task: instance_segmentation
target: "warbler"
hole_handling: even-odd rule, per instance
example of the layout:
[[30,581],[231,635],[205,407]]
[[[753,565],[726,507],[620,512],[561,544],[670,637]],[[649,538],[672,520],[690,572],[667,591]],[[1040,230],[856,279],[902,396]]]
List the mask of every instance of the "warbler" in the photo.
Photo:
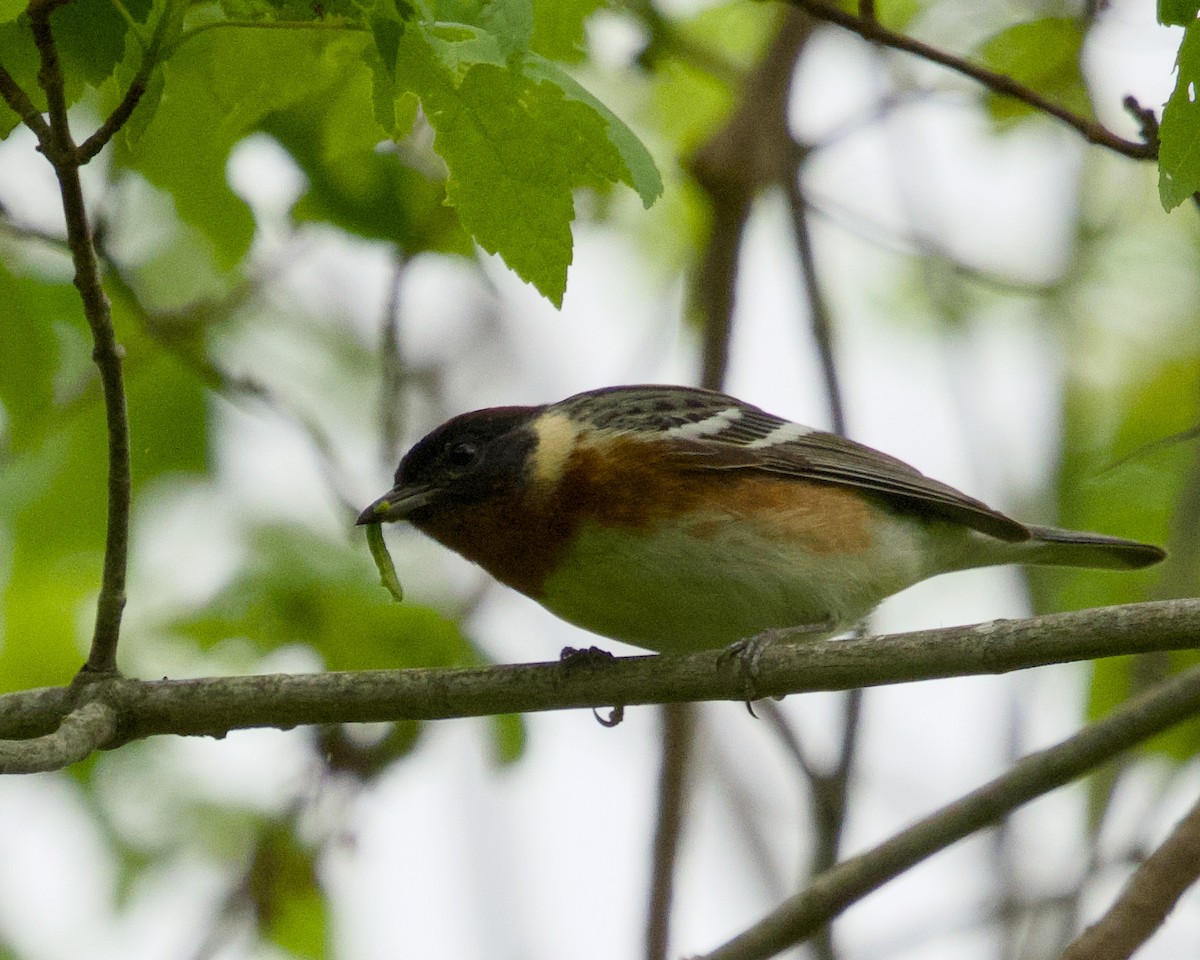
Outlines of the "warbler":
[[591,390],[548,405],[489,408],[456,416],[424,437],[400,460],[393,488],[361,513],[358,524],[405,520],[561,618],[601,635],[654,651],[681,652],[724,646],[772,631],[797,628],[810,635],[830,636],[854,626],[883,599],[926,578],[951,571],[1013,563],[1120,569],[1146,568],[1166,557],[1160,547],[1109,536],[1023,524],[890,456],[834,434],[793,423],[722,393],[678,386],[636,385]]

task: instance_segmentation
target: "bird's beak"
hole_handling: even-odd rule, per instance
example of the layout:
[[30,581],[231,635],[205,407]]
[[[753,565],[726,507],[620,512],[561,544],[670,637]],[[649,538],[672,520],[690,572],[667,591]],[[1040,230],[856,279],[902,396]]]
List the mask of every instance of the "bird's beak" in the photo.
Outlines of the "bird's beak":
[[413,486],[407,487],[397,486],[363,510],[356,521],[357,525],[405,520],[415,510],[432,502],[436,496],[436,489],[428,486]]

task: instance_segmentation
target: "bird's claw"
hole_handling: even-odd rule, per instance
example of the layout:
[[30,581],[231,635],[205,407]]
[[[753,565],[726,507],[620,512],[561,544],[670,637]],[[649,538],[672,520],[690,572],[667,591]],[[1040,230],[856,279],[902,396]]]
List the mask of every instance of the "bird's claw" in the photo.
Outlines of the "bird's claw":
[[[615,659],[611,652],[594,645],[586,648],[564,647],[560,653],[560,663],[564,669],[570,670],[592,668]],[[612,707],[607,717],[602,715],[599,708],[593,707],[593,714],[598,723],[607,728],[615,727],[624,720],[625,705],[617,704]]]
[[606,728],[611,728],[620,724],[624,718],[625,706],[619,704],[612,707],[607,717],[602,715],[599,708],[593,707],[593,713],[594,717],[599,724]]
[[831,618],[827,618],[821,622],[785,628],[770,628],[750,637],[733,642],[723,649],[719,658],[720,663],[731,662],[737,671],[747,709],[755,717],[752,701],[761,698],[758,688],[761,660],[767,648],[778,643],[788,643],[805,642],[820,639],[829,634],[836,627]]
[[576,648],[568,646],[562,648],[559,659],[562,666],[570,669],[593,666],[613,660],[615,656],[610,652],[594,645],[586,648]]

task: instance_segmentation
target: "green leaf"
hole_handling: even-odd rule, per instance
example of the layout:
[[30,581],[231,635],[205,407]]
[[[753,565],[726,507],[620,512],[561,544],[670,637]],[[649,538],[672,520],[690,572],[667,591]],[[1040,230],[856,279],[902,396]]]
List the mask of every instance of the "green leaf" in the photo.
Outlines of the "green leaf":
[[[50,18],[61,61],[68,78],[68,86],[74,86],[70,78],[77,73],[81,80],[94,87],[98,87],[113,73],[125,55],[125,38],[131,27],[110,0],[74,0],[56,9]],[[149,0],[129,0],[126,7],[136,20],[144,20],[151,6]]]
[[506,55],[528,50],[534,28],[534,0],[431,0],[420,19],[429,26],[436,24],[481,28]]
[[534,56],[527,61],[526,72],[532,77],[548,80],[561,88],[567,98],[590,107],[601,117],[607,138],[616,150],[625,169],[614,178],[632,187],[638,194],[645,208],[649,208],[663,193],[662,179],[649,151],[635,133],[606,106],[557,65],[540,57]]
[[305,30],[233,29],[211,29],[185,40],[163,67],[165,85],[157,113],[136,144],[125,144],[117,159],[144,174],[150,181],[172,194],[180,217],[211,239],[222,267],[230,267],[246,253],[255,227],[248,207],[231,191],[226,178],[226,165],[233,146],[268,114],[321,95],[340,82],[347,71],[361,70],[364,35]]
[[1157,17],[1160,24],[1169,25],[1187,26],[1197,19],[1200,6],[1195,0],[1158,0],[1157,7]]
[[380,62],[390,75],[394,77],[400,39],[406,27],[398,12],[394,0],[379,0],[369,19],[370,28]]
[[473,28],[428,30],[416,24],[403,35],[397,80],[419,96],[435,135],[435,147],[451,172],[446,191],[464,226],[487,252],[500,254],[512,270],[560,306],[573,251],[570,224],[574,216],[573,190],[620,181],[636,186],[648,204],[662,189],[650,157],[627,129],[580,87],[540,58],[507,64],[494,37]]
[[1170,211],[1200,189],[1200,67],[1200,23],[1193,19],[1186,28],[1177,58],[1177,78],[1175,87],[1164,108],[1160,127],[1159,182],[1160,199],[1164,209]]
[[27,6],[27,0],[0,0],[0,23],[7,23],[16,20],[19,15],[24,12]]
[[[17,539],[5,559],[9,575],[3,598],[3,642],[0,646],[0,691],[66,684],[83,663],[85,649],[77,630],[82,602],[98,589],[101,555],[99,550],[78,550],[70,556],[46,556],[36,539],[54,538],[62,531],[58,525],[31,530],[27,525],[17,524]],[[80,497],[79,506],[89,508],[96,502]],[[10,483],[0,481],[0,491],[8,492]]]
[[357,22],[361,19],[362,9],[356,0],[220,0],[220,8],[231,21],[266,21],[278,23],[289,23],[336,22],[346,20]]
[[[876,4],[876,15],[879,21],[894,31],[908,32],[910,26],[915,19],[927,9],[927,5],[920,0],[879,0]],[[851,12],[857,13],[857,2],[850,7]]]
[[[120,135],[126,148],[133,148],[144,133],[156,114],[163,97],[165,83],[163,70],[157,69],[151,73],[146,83],[146,87],[133,113],[121,128]],[[134,77],[136,70],[118,70],[118,78],[121,82],[120,90],[126,89]]]
[[409,92],[397,89],[393,64],[391,68],[386,65],[375,46],[371,45],[363,50],[363,59],[371,75],[371,99],[372,115],[379,128],[395,141],[402,141],[411,131],[416,117],[418,102],[416,97]]
[[[1083,23],[1073,19],[1051,17],[1016,24],[994,35],[984,43],[981,53],[987,66],[1031,88],[1045,97],[1081,116],[1091,117],[1092,108],[1080,67],[1080,56],[1084,35]],[[987,99],[988,109],[996,120],[1004,120],[1036,114],[1035,108],[1014,98],[990,93]]]
[[[74,0],[53,10],[51,20],[64,82],[64,92],[68,107],[77,102],[89,86],[99,88],[111,78],[125,57],[127,35],[131,32],[129,24],[109,0]],[[30,28],[28,15],[22,10],[12,10],[5,0],[0,0],[0,62],[38,109],[44,112],[46,108],[45,96],[37,80],[40,61]],[[17,115],[0,100],[0,136],[7,136],[18,122]],[[136,19],[144,18],[150,11],[150,0],[129,0],[126,7]]]
[[527,51],[533,36],[534,28],[534,10],[532,0],[491,0],[482,4],[479,24],[496,37],[502,50],[509,54]]
[[651,47],[646,52],[648,58],[658,66],[653,75],[652,125],[673,144],[677,154],[691,154],[728,115],[740,96],[741,77],[762,59],[767,45],[778,31],[778,21],[774,11],[764,5],[748,4],[736,0],[732,3],[709,8],[678,26],[679,42],[704,54],[701,61],[670,55],[671,37],[662,38],[664,57]]
[[[388,133],[379,126],[372,111],[370,79],[365,70],[348,71],[342,83],[331,86],[323,96],[308,99],[286,110],[271,114],[258,126],[286,148],[306,175],[307,189],[290,211],[296,221],[324,221],[361,236],[390,242],[409,255],[425,250],[471,255],[473,248],[451,208],[446,206],[444,185],[405,165],[396,152],[377,149]],[[415,108],[416,98],[405,93],[409,105]]]
[[[1147,371],[1134,390],[1124,396],[1100,393],[1086,383],[1069,381],[1064,398],[1064,451],[1058,479],[1059,510],[1055,523],[1073,529],[1092,530],[1158,543],[1165,543],[1190,452],[1186,446],[1175,446],[1145,457],[1137,457],[1110,469],[1110,465],[1156,440],[1172,434],[1200,420],[1200,402],[1193,396],[1196,355],[1184,354],[1154,371]],[[1147,588],[1161,577],[1164,568],[1154,568],[1141,572],[1105,572],[1064,568],[1029,568],[1040,612],[1130,603],[1150,599]]]
[[292,217],[298,222],[327,222],[360,236],[392,242],[402,251],[409,254],[430,250],[468,256],[473,249],[451,209],[444,205],[444,190],[442,184],[432,182],[419,172],[403,165],[397,156],[378,152],[363,153],[342,157],[335,163],[310,167],[302,164],[309,177],[309,187],[292,208]]
[[[44,94],[37,82],[37,74],[40,63],[27,17],[23,13],[18,19],[0,24],[0,60],[19,87],[24,90],[38,109],[44,111],[46,106]],[[20,118],[8,105],[4,99],[0,97],[0,135],[7,137],[20,122]]]
[[[145,88],[132,115],[121,128],[120,135],[125,146],[132,147],[142,135],[156,113],[164,92],[164,74],[160,66],[154,66],[145,81]],[[125,57],[114,74],[115,81],[106,87],[105,107],[108,112],[115,109],[142,68],[148,52],[145,45],[150,42],[138,32],[132,30],[127,34]],[[162,57],[164,51],[172,48],[181,35],[187,4],[181,0],[159,0],[154,11],[160,19],[155,20],[153,30],[158,46],[158,56]]]
[[530,47],[535,52],[548,58],[569,62],[577,62],[583,59],[585,37],[584,24],[588,17],[603,7],[603,0],[533,0],[533,30]]

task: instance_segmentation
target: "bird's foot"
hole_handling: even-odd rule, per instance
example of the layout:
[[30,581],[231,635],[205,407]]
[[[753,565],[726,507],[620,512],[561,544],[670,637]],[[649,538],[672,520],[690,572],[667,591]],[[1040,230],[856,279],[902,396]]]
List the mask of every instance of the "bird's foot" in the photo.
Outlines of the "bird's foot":
[[784,628],[770,628],[755,635],[730,643],[721,653],[719,661],[731,663],[738,674],[748,711],[753,715],[752,701],[759,698],[758,682],[762,657],[767,648],[779,643],[802,643],[822,639],[833,631],[837,625],[828,617],[819,622]]
[[559,659],[562,666],[569,669],[595,666],[613,660],[615,656],[610,652],[594,645],[586,648],[576,648],[568,646],[562,648]]
[[[564,669],[571,670],[593,668],[616,659],[611,652],[598,647],[578,648],[567,646],[560,653],[560,663]],[[598,707],[593,707],[593,714],[597,722],[608,728],[615,727],[624,720],[625,705],[617,704],[612,707],[607,717],[603,715]]]

